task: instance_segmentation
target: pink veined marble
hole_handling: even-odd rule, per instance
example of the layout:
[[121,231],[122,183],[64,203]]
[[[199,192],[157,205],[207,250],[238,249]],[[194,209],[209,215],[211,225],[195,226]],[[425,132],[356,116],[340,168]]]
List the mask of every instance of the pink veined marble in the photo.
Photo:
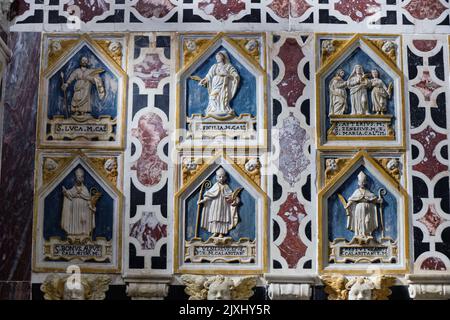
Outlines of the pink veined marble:
[[278,56],[282,61],[284,65],[285,69],[284,76],[280,83],[276,84],[282,97],[284,97],[289,107],[295,107],[295,103],[302,94],[305,87],[305,85],[299,78],[297,69],[300,62],[305,56],[300,46],[294,38],[287,38],[284,44],[280,48]]
[[208,15],[212,16],[216,19],[221,21],[228,20],[231,16],[239,14],[241,11],[245,10],[246,6],[245,2],[238,0],[205,0],[198,3],[198,8],[203,11]]
[[163,63],[160,59],[159,55],[155,53],[148,53],[140,63],[134,65],[134,72],[135,76],[141,79],[145,84],[145,88],[157,88],[160,81],[170,75],[170,66]]
[[430,101],[431,94],[437,89],[442,87],[431,79],[430,72],[428,71],[423,71],[422,77],[420,82],[419,82],[412,86],[414,87],[420,90],[420,91],[424,96],[425,101]]
[[444,262],[439,258],[437,257],[429,257],[423,261],[420,267],[421,270],[429,270],[442,271],[446,271],[447,269],[445,266]]
[[431,236],[437,235],[436,234],[436,230],[443,222],[447,221],[447,220],[441,217],[437,212],[434,204],[430,204],[428,210],[424,216],[420,219],[418,221],[425,225]]
[[303,0],[291,0],[290,3],[290,13],[291,17],[297,18],[302,16],[308,9],[312,7],[307,1]]
[[157,153],[158,146],[161,140],[167,136],[167,132],[163,127],[162,119],[157,115],[151,112],[142,116],[139,120],[137,128],[132,129],[131,135],[136,138],[142,143],[142,152],[138,160],[135,161],[131,166],[131,170],[136,170],[139,182],[146,186],[150,186],[158,184],[161,180],[162,172],[167,170],[167,164],[160,159]]
[[157,242],[162,238],[167,237],[167,226],[159,222],[153,212],[143,212],[141,219],[135,223],[131,225],[130,232],[130,237],[136,238],[139,242],[143,250],[147,249],[147,250],[155,248]]
[[432,20],[439,18],[442,14],[447,8],[438,0],[411,0],[404,8],[415,18],[421,20],[427,19]]
[[69,7],[72,6],[76,6],[80,8],[80,20],[86,23],[90,21],[97,16],[101,15],[105,12],[109,10],[110,4],[103,0],[71,0],[66,4],[64,6],[64,10],[69,12],[69,14],[77,15],[77,12],[72,13]]
[[430,179],[431,179],[439,173],[443,171],[448,170],[448,166],[443,164],[436,159],[436,153],[440,151],[436,149],[436,145],[447,138],[447,136],[443,134],[439,133],[435,131],[429,126],[427,128],[420,132],[412,135],[411,137],[422,145],[424,149],[424,155],[422,160],[417,164],[413,166],[413,170],[420,172],[424,174]]
[[134,6],[133,6],[143,17],[147,18],[151,18],[153,17],[158,18],[162,18],[166,16],[175,6],[168,0],[138,0]]
[[413,40],[413,45],[419,50],[423,52],[427,52],[432,50],[436,47],[437,43],[437,40]]
[[307,248],[305,244],[301,240],[298,233],[301,220],[306,216],[306,213],[303,205],[298,201],[297,194],[294,192],[288,194],[286,201],[281,205],[278,214],[284,221],[286,224],[286,235],[283,241],[279,246],[281,256],[285,259],[288,264],[289,268],[295,268],[300,258],[304,256]]
[[367,17],[371,16],[380,11],[381,5],[377,1],[373,0],[341,0],[335,4],[334,9],[338,11],[342,14],[351,18],[354,22],[359,22],[363,21]]
[[289,18],[289,15],[294,18],[301,17],[308,9],[312,7],[309,3],[304,0],[274,0],[267,6],[270,8],[281,18]]
[[283,174],[284,179],[291,185],[293,185],[300,179],[300,175],[302,171],[306,170],[311,161],[306,157],[304,147],[309,138],[309,137],[305,129],[301,127],[300,121],[291,114],[287,118],[283,120],[283,126],[280,130],[279,144],[280,146],[279,165],[279,169]]

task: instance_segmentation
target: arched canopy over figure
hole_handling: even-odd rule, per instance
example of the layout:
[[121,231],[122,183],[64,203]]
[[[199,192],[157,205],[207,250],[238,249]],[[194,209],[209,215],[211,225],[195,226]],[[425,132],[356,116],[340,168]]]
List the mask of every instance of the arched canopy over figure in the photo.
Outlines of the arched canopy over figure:
[[208,105],[206,111],[206,115],[226,116],[235,114],[234,110],[230,107],[230,102],[235,95],[240,81],[240,77],[235,67],[230,62],[227,52],[223,50],[217,53],[215,57],[217,63],[210,68],[207,74],[199,83],[199,85],[207,87],[209,96]]
[[238,221],[238,206],[240,200],[237,194],[240,189],[233,191],[226,182],[227,180],[227,174],[223,168],[219,168],[216,172],[216,183],[208,190],[204,194],[202,199],[198,201],[198,205],[204,204],[201,221],[201,227],[211,233],[213,233],[213,237],[222,237],[237,225]]
[[351,242],[355,242],[363,244],[373,239],[373,232],[378,228],[377,211],[376,204],[383,201],[381,197],[377,197],[366,188],[367,180],[367,176],[361,171],[358,175],[358,187],[349,198],[345,208],[347,212],[347,229],[348,229],[354,232],[354,236]]
[[351,114],[358,115],[364,115],[369,114],[368,96],[367,91],[370,85],[370,82],[365,73],[361,65],[357,64],[354,67],[352,72],[349,77],[348,82],[348,86],[350,90],[351,110]]
[[329,113],[331,115],[342,115],[347,109],[347,94],[346,89],[348,86],[348,82],[343,79],[345,73],[343,69],[338,69],[335,75],[330,82],[329,87],[330,102]]

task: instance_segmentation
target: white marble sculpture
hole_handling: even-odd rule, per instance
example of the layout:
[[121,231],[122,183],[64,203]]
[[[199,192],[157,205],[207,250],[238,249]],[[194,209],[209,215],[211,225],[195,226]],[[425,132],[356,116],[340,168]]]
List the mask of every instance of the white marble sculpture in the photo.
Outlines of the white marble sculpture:
[[[367,243],[373,239],[372,233],[378,228],[377,211],[376,204],[383,202],[380,194],[379,198],[367,189],[367,176],[361,171],[358,175],[358,187],[349,198],[345,206],[347,217],[347,228],[355,233],[351,243],[355,242],[361,244]],[[345,201],[340,194],[341,201],[345,204]]]
[[198,201],[198,205],[203,205],[203,207],[200,226],[204,229],[213,234],[213,237],[222,237],[237,225],[238,221],[238,206],[240,202],[238,195],[241,189],[232,190],[227,183],[227,174],[223,168],[219,168],[216,172],[216,183],[208,190],[204,193],[202,198]]
[[188,300],[247,300],[254,294],[253,289],[256,285],[256,277],[245,277],[234,280],[230,278],[219,275],[210,277],[206,277],[198,275],[182,275],[181,280],[186,286],[185,292],[190,296]]
[[343,78],[345,74],[344,69],[338,69],[335,75],[330,82],[329,86],[330,94],[330,106],[329,115],[342,115],[347,109],[347,93],[346,88],[348,87],[348,83]]
[[93,188],[90,192],[84,183],[84,169],[78,168],[75,172],[75,183],[72,188],[66,189],[63,185],[62,189],[63,195],[63,202],[61,222],[61,226],[66,232],[69,237],[87,237],[91,236],[92,231],[95,227],[95,221],[96,203],[102,194]]
[[67,114],[72,114],[76,116],[86,116],[92,112],[91,89],[94,84],[101,100],[106,96],[106,94],[103,82],[99,75],[101,73],[105,71],[100,68],[89,68],[89,61],[87,57],[82,57],[80,60],[80,67],[76,69],[71,73],[66,81],[64,81],[64,74],[60,73],[63,83],[61,87],[64,93],[64,103],[66,103],[66,91],[71,83],[75,81],[73,94],[70,106],[70,113],[66,109]]
[[207,87],[209,98],[208,105],[206,111],[206,115],[221,116],[234,115],[235,113],[230,104],[230,102],[236,94],[240,80],[240,77],[235,67],[230,62],[228,55],[226,51],[219,51],[216,55],[216,61],[217,63],[212,66],[205,77],[199,81],[199,85]]

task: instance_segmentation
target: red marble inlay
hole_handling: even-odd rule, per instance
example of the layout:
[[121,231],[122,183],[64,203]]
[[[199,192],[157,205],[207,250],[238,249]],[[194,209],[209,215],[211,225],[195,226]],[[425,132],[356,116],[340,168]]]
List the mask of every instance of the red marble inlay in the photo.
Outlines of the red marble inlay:
[[149,249],[154,249],[158,241],[162,238],[167,237],[167,225],[161,224],[157,219],[153,212],[143,212],[141,219],[135,223],[131,225],[130,232],[130,237],[136,238],[140,242],[142,250]]
[[77,15],[77,12],[73,12],[71,6],[77,6],[80,10],[80,17],[79,15],[80,20],[86,23],[90,21],[97,16],[101,15],[105,12],[109,10],[110,4],[103,0],[71,0],[66,4],[64,6],[64,10],[70,13],[68,14]]
[[440,152],[436,149],[436,145],[447,138],[447,136],[443,134],[439,133],[435,131],[429,126],[422,131],[418,133],[411,135],[412,139],[416,140],[423,146],[424,150],[424,155],[422,160],[417,164],[413,166],[413,170],[420,172],[424,174],[430,179],[431,179],[440,172],[448,170],[448,166],[445,165],[438,161],[436,157],[436,152]]
[[419,50],[423,52],[427,52],[432,50],[436,47],[437,43],[437,40],[413,40],[413,45]]
[[30,4],[26,2],[23,0],[15,0],[11,3],[10,8],[8,14],[8,19],[11,20],[12,20],[17,17],[20,16],[30,9]]
[[160,59],[159,55],[155,53],[150,53],[145,56],[143,60],[139,63],[134,65],[134,75],[142,80],[145,84],[145,88],[157,88],[160,81],[170,75],[170,66],[163,63]]
[[140,117],[138,124],[138,127],[131,130],[132,136],[137,138],[142,143],[142,152],[138,160],[135,161],[131,166],[131,170],[136,170],[139,182],[146,186],[151,186],[160,182],[162,174],[162,171],[167,171],[167,164],[160,159],[157,153],[157,149],[160,141],[168,135],[163,126],[162,119],[154,113],[150,112]]
[[420,219],[417,220],[421,222],[421,223],[425,225],[431,236],[437,235],[436,234],[436,230],[439,226],[439,225],[448,220],[441,217],[437,212],[434,204],[430,204],[428,210],[424,216]]
[[279,17],[284,18],[288,18],[290,13],[290,15],[295,18],[300,17],[311,7],[313,7],[304,0],[273,0],[268,7],[272,9]]
[[277,85],[279,89],[281,96],[285,98],[287,103],[289,107],[295,107],[295,103],[302,94],[305,87],[305,85],[299,78],[297,69],[299,64],[301,60],[305,57],[300,46],[297,42],[295,38],[287,38],[284,44],[280,48],[278,56],[284,64],[285,70],[284,76],[280,83]]
[[426,101],[430,101],[430,98],[432,94],[436,89],[441,88],[441,86],[433,81],[431,78],[430,72],[428,70],[424,71],[423,70],[421,81],[414,85],[412,86],[420,90],[421,92],[424,96],[424,100]]
[[411,0],[404,8],[415,18],[421,20],[427,19],[432,20],[439,18],[443,12],[447,9],[439,0]]
[[299,226],[301,221],[306,215],[306,213],[303,205],[298,201],[297,194],[294,192],[288,194],[286,201],[281,205],[278,214],[284,221],[286,224],[286,236],[282,243],[278,247],[282,256],[288,264],[289,268],[295,268],[300,258],[304,256],[307,248],[305,244],[301,240],[299,236]]
[[297,18],[302,16],[308,9],[312,7],[307,1],[303,0],[290,0],[290,13],[291,17]]
[[366,17],[371,16],[380,11],[381,6],[377,1],[373,0],[340,0],[339,2],[335,3],[334,8],[342,14],[350,17],[353,21],[358,22],[363,21]]
[[439,258],[435,257],[429,257],[423,261],[420,267],[421,270],[429,270],[442,271],[446,271],[447,269],[445,266],[444,262]]
[[151,18],[153,17],[158,18],[162,18],[168,14],[175,6],[168,0],[138,0],[134,6],[133,6],[143,17],[147,18]]
[[215,17],[215,19],[223,21],[224,20],[228,20],[230,16],[235,15],[246,9],[246,5],[244,1],[238,0],[206,0],[198,3],[198,8],[205,12],[208,15]]

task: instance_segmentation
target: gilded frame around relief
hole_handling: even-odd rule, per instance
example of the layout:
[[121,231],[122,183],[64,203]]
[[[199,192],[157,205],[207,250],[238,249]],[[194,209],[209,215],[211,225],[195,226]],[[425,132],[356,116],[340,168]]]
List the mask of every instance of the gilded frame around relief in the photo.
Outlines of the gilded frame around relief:
[[[316,144],[317,150],[325,151],[342,150],[353,150],[357,147],[369,150],[379,150],[383,149],[396,150],[406,150],[406,140],[405,127],[406,121],[403,68],[402,63],[402,49],[401,47],[402,39],[400,35],[386,34],[358,34],[351,36],[354,34],[337,34],[315,33],[316,51],[319,57],[321,49],[318,44],[320,39],[325,36],[342,40],[343,44],[340,44],[338,53],[333,54],[327,59],[325,63],[320,64],[316,73],[316,87],[315,91],[316,99],[316,130],[317,140]],[[396,120],[397,131],[394,127],[394,132],[401,136],[391,139],[394,137],[388,137],[381,139],[374,137],[354,137],[350,139],[358,145],[350,145],[336,144],[339,140],[344,141],[350,141],[348,139],[334,139],[322,138],[323,135],[324,117],[328,117],[328,115],[321,116],[322,109],[321,102],[322,93],[320,89],[322,87],[321,80],[323,74],[329,71],[341,56],[351,52],[352,48],[357,42],[362,43],[366,46],[394,72],[398,78],[399,84],[399,108],[401,108],[398,113],[402,118]],[[397,63],[384,54],[370,41],[370,37],[384,37],[399,37],[399,43]],[[370,141],[369,144],[362,144],[363,141]],[[389,143],[390,139],[396,143]],[[325,130],[325,135],[328,135]]]
[[[185,121],[187,117],[184,113],[180,111],[181,101],[184,96],[180,82],[180,77],[191,67],[204,58],[210,52],[210,47],[221,43],[225,43],[235,50],[259,75],[262,78],[260,88],[256,88],[256,94],[259,95],[259,105],[256,106],[257,125],[256,138],[251,140],[242,140],[244,144],[236,143],[232,147],[238,150],[259,149],[266,149],[268,145],[268,137],[267,132],[268,124],[267,95],[268,85],[266,59],[266,37],[265,33],[223,33],[193,32],[191,33],[177,33],[177,40],[178,45],[176,59],[177,80],[176,93],[176,103],[177,109],[175,117],[176,128],[178,132],[175,141],[175,146],[178,151],[185,149],[198,150],[213,150],[227,147],[226,144],[215,144],[199,142],[195,140],[190,144],[185,142],[185,138],[187,130],[185,130]],[[259,36],[261,39],[261,45],[260,60],[258,62],[236,42],[233,36],[237,37],[242,35]],[[196,36],[205,38],[206,44],[199,47],[198,51],[195,52],[195,57],[191,58],[183,65],[180,56],[183,52],[183,44],[181,40],[184,36]]]
[[[41,52],[41,60],[38,103],[37,128],[37,136],[38,148],[72,148],[122,150],[125,144],[126,120],[127,92],[128,79],[127,72],[127,57],[128,51],[126,48],[128,41],[128,37],[121,33],[100,33],[93,36],[85,34],[63,34],[47,33],[42,35]],[[49,120],[47,116],[48,102],[47,83],[50,75],[57,71],[58,66],[74,52],[72,51],[83,47],[84,44],[93,49],[98,58],[110,68],[118,77],[118,97],[116,113],[116,117],[112,125],[116,127],[107,130],[114,130],[114,141],[64,140],[47,140],[47,124]],[[113,39],[117,39],[117,43],[121,43],[120,56],[116,56],[105,48],[106,44]],[[59,53],[52,55],[50,47],[55,40],[63,42],[59,45]],[[108,128],[111,124],[107,124]]]
[[[109,155],[116,157],[120,164],[119,168],[123,168],[123,156],[120,152],[114,151],[102,151],[94,152],[91,150],[79,151],[75,152],[62,149],[56,150],[40,150],[36,153],[35,160],[35,183],[33,213],[33,230],[32,235],[33,239],[32,254],[32,271],[37,273],[58,272],[66,272],[66,266],[74,262],[66,261],[55,261],[55,266],[48,266],[48,261],[38,260],[39,251],[43,250],[44,240],[42,232],[43,230],[44,213],[41,205],[41,196],[45,190],[49,188],[52,183],[63,177],[67,170],[77,162],[85,165],[100,178],[102,183],[116,195],[117,205],[113,218],[117,219],[113,224],[117,238],[112,243],[112,249],[114,253],[114,260],[104,268],[99,262],[98,267],[86,266],[78,261],[77,264],[83,273],[105,273],[103,272],[117,273],[121,272],[122,261],[123,223],[123,209],[124,209],[122,189],[123,178],[120,173],[116,184],[103,172],[96,167],[96,165],[90,158],[100,155],[104,157]],[[44,184],[44,157],[51,157],[58,156],[61,160],[60,165]]]
[[181,263],[183,254],[182,245],[184,242],[184,232],[180,231],[182,227],[181,222],[180,215],[185,213],[179,211],[183,207],[181,204],[182,197],[190,184],[183,185],[175,195],[174,210],[175,215],[174,224],[174,250],[173,254],[174,272],[180,274],[262,274],[268,271],[268,234],[267,230],[268,226],[267,222],[268,216],[268,201],[266,193],[249,177],[243,171],[233,160],[227,157],[223,152],[208,159],[206,165],[199,169],[191,179],[191,183],[196,180],[209,170],[208,167],[215,165],[217,161],[223,160],[228,165],[232,166],[235,171],[259,194],[262,202],[262,217],[257,218],[261,225],[255,226],[256,234],[262,235],[261,239],[257,241],[257,245],[262,247],[257,250],[260,254],[258,266],[253,268],[239,268],[234,264],[225,265],[220,268],[215,267],[214,264],[206,264],[201,268],[187,268]]
[[[410,232],[409,228],[410,224],[409,211],[409,201],[407,192],[400,182],[396,180],[383,170],[380,164],[376,161],[364,150],[360,150],[344,164],[340,171],[325,185],[321,188],[318,194],[318,247],[317,251],[318,259],[318,270],[319,274],[341,273],[344,274],[355,274],[355,275],[376,273],[383,274],[396,274],[407,273],[411,266],[410,255]],[[367,162],[378,171],[379,174],[392,186],[398,191],[400,199],[402,197],[401,206],[402,210],[397,213],[401,215],[398,220],[401,224],[398,225],[399,230],[404,231],[398,233],[398,239],[401,239],[401,259],[403,268],[389,268],[389,264],[383,264],[382,267],[377,268],[378,264],[372,264],[373,268],[364,267],[346,268],[349,264],[344,264],[344,267],[338,268],[338,264],[329,265],[328,260],[329,250],[328,246],[329,242],[328,237],[326,213],[323,204],[327,192],[331,189],[343,179],[349,170],[362,161]]]

